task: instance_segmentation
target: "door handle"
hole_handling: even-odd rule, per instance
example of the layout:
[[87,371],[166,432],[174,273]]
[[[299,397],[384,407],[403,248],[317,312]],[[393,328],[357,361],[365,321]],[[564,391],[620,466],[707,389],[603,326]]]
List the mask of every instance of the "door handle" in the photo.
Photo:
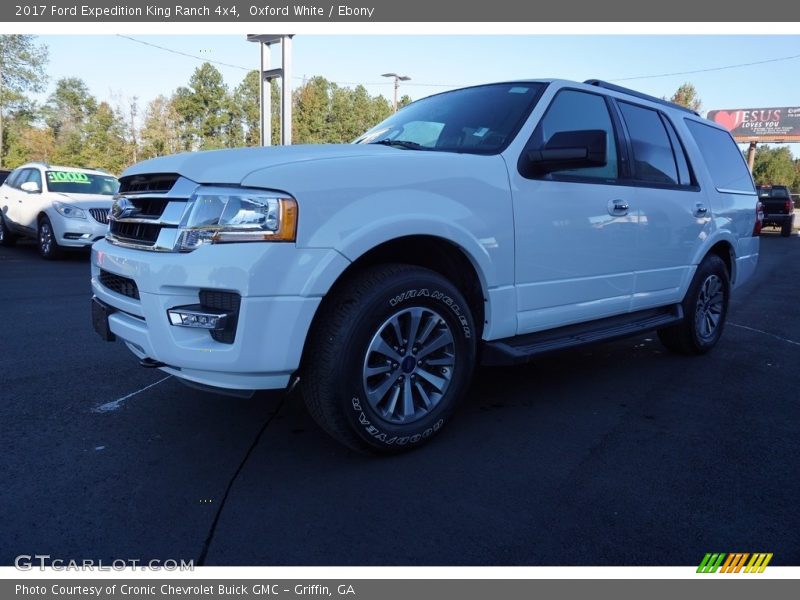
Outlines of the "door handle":
[[625,200],[618,199],[608,201],[608,211],[610,215],[615,216],[623,216],[627,214],[629,210],[629,205]]
[[708,212],[708,209],[703,204],[699,203],[695,206],[694,216],[699,218],[704,217],[705,217]]

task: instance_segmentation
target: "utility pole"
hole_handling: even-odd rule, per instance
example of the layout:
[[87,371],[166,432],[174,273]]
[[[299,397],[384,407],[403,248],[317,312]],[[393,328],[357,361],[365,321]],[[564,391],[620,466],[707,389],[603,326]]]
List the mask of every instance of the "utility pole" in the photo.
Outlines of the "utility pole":
[[384,77],[394,78],[394,82],[393,109],[396,113],[398,104],[398,97],[399,81],[407,81],[411,79],[409,76],[399,75],[395,73],[386,73],[381,75]]
[[748,148],[747,161],[748,167],[751,173],[752,173],[754,165],[754,161],[756,152],[757,142],[755,141],[751,141]]

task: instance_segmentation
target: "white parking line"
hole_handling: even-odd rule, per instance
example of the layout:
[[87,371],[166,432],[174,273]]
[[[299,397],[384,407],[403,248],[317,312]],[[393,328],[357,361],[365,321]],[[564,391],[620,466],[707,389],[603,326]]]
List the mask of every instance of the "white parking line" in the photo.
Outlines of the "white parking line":
[[110,402],[102,404],[93,408],[91,412],[100,413],[111,412],[119,409],[124,401],[159,384],[172,377],[173,376],[169,375],[155,382],[129,394]]
[[739,328],[754,332],[763,334],[785,342],[793,345],[800,346],[800,342],[794,341],[790,339],[782,337],[772,333],[761,330],[738,324],[734,323],[728,322],[728,325]]

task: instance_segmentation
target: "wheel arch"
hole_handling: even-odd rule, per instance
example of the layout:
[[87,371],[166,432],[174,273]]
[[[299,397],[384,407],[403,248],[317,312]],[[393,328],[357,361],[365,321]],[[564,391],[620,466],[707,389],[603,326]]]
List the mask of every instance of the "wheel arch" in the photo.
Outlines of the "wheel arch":
[[716,255],[723,261],[726,266],[731,283],[732,285],[735,281],[736,275],[736,268],[735,251],[733,245],[727,240],[720,240],[708,249],[705,255]]
[[326,303],[336,290],[344,286],[356,275],[368,267],[383,264],[408,264],[428,268],[446,278],[464,295],[469,307],[480,339],[485,324],[487,295],[484,281],[479,274],[480,270],[474,263],[469,253],[449,240],[434,235],[410,235],[390,239],[364,252],[353,260],[340,272],[324,295],[310,323],[301,355],[300,365],[304,363],[309,339],[317,327]]

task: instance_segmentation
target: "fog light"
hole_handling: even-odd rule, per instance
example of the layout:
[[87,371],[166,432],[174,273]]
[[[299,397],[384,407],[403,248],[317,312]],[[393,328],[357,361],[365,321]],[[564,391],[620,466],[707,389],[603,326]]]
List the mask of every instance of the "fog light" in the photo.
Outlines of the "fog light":
[[168,310],[168,315],[170,322],[173,326],[196,328],[218,331],[224,329],[231,314],[223,311],[215,311],[199,305],[191,305],[193,306],[178,307]]

